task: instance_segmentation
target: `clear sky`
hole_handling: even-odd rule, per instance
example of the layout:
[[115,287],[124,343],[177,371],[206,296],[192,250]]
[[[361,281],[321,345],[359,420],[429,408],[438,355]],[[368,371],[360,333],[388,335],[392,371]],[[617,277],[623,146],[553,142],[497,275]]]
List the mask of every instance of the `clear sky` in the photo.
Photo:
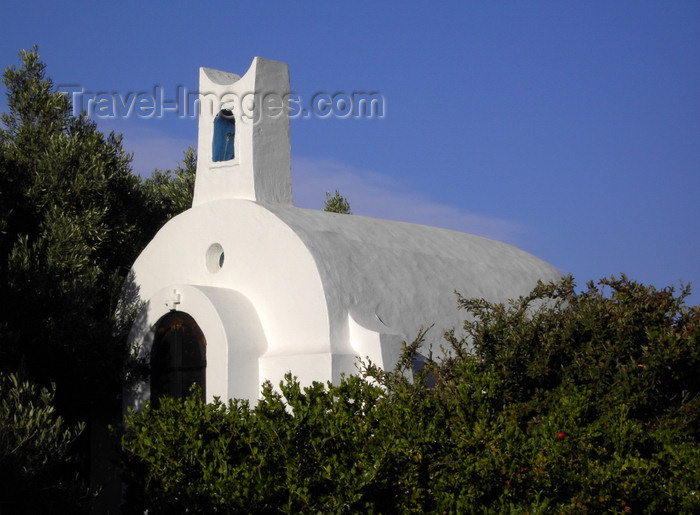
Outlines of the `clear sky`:
[[[380,93],[384,100],[384,117],[301,117],[291,120],[294,198],[299,207],[322,208],[325,191],[338,189],[348,198],[356,214],[434,225],[469,232],[511,243],[546,260],[581,283],[620,272],[659,287],[692,281],[696,288],[691,304],[700,301],[700,4],[694,1],[466,2],[134,2],[4,2],[0,8],[0,65],[18,64],[17,51],[37,44],[55,85],[76,85],[88,92],[108,92],[125,101],[140,92],[162,91],[166,99],[175,99],[179,87],[196,93],[200,65],[243,75],[255,55],[282,61],[290,65],[291,87],[306,107],[317,94]],[[155,168],[172,168],[188,145],[196,146],[197,119],[168,112],[159,117],[127,116],[96,119],[101,129],[123,132],[126,149],[134,153],[134,170],[146,176]]]

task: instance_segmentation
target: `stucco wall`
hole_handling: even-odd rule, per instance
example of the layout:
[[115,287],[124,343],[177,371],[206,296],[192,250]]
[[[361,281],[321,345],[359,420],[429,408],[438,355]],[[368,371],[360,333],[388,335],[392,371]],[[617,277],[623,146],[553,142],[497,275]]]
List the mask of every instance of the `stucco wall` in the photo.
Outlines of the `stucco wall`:
[[412,340],[421,328],[435,324],[432,336],[436,341],[444,329],[461,327],[463,314],[457,311],[455,290],[466,296],[502,301],[528,293],[538,280],[556,280],[561,273],[543,261],[510,245],[463,233],[424,226],[275,205],[264,205],[245,200],[216,200],[192,208],[166,224],[133,265],[133,286],[147,308],[132,332],[132,341],[149,352],[149,330],[168,309],[186,310],[199,322],[208,342],[207,355],[214,359],[207,372],[208,396],[255,398],[262,380],[277,382],[290,370],[306,383],[315,380],[338,380],[341,373],[354,373],[356,356],[368,357],[380,365],[391,366],[396,360],[402,339]]

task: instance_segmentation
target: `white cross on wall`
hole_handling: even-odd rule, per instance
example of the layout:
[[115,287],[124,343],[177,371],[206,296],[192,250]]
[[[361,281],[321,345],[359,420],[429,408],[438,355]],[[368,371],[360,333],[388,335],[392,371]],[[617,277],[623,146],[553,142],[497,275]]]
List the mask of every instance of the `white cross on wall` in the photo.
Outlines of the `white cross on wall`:
[[177,305],[181,304],[181,294],[174,288],[170,297],[165,300],[165,305],[172,311],[177,309]]

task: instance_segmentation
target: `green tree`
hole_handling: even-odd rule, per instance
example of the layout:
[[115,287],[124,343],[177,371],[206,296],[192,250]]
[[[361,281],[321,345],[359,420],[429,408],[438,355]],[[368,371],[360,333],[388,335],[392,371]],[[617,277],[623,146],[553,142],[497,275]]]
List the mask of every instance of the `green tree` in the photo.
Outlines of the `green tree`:
[[323,211],[344,214],[352,214],[349,202],[345,197],[340,194],[338,190],[336,190],[334,195],[331,195],[330,192],[326,192],[326,198]]
[[183,159],[174,170],[155,170],[151,177],[143,181],[142,188],[147,200],[150,215],[157,225],[152,232],[157,231],[161,224],[178,214],[192,207],[197,161],[196,150],[190,147],[184,151]]
[[130,156],[123,151],[120,135],[103,136],[87,118],[70,116],[70,104],[64,95],[55,91],[36,49],[20,53],[21,66],[6,68],[3,80],[7,90],[9,112],[2,115],[4,129],[0,130],[0,178],[2,229],[0,244],[0,290],[6,302],[0,321],[2,366],[6,371],[23,367],[28,375],[46,386],[55,381],[57,406],[69,417],[83,418],[91,405],[113,399],[120,392],[126,349],[113,316],[117,291],[143,242],[139,228],[140,208],[144,203],[139,180],[130,170]]
[[20,52],[20,65],[6,68],[2,79],[7,91],[7,113],[3,113],[0,131],[0,294],[4,300],[0,319],[0,371],[19,372],[43,388],[55,385],[55,408],[71,425],[83,420],[87,425],[73,450],[80,457],[71,464],[87,482],[89,441],[98,442],[108,423],[118,421],[121,414],[121,396],[126,372],[130,366],[126,344],[129,321],[115,314],[120,291],[135,257],[165,220],[151,203],[148,190],[130,169],[131,156],[124,151],[119,134],[103,135],[86,116],[73,117],[68,97],[55,90],[36,49]]
[[78,424],[75,428],[68,427],[56,411],[52,403],[55,392],[40,388],[28,381],[19,379],[17,375],[0,373],[0,485],[0,513],[74,513],[87,511],[89,497],[85,487],[69,466],[72,459],[71,452],[78,436],[84,430],[84,424]]
[[129,508],[155,513],[179,511],[207,512],[454,513],[628,513],[696,513],[700,508],[697,473],[700,468],[700,308],[686,306],[687,287],[676,297],[672,288],[658,289],[623,278],[602,280],[578,294],[571,278],[535,288],[530,295],[503,305],[459,297],[459,305],[467,313],[464,338],[445,333],[446,357],[430,361],[419,371],[408,374],[425,334],[421,334],[406,350],[397,371],[382,371],[368,364],[362,377],[344,378],[339,385],[314,384],[304,389],[290,376],[276,391],[267,384],[255,409],[237,401],[207,405],[196,396],[184,401],[172,400],[127,417],[128,430],[123,438],[129,481]]

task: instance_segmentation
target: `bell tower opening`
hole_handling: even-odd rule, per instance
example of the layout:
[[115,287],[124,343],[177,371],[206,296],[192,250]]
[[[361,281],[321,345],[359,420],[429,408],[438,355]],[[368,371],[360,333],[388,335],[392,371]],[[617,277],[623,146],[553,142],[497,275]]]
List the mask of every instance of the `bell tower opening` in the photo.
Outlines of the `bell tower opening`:
[[235,157],[235,116],[231,109],[222,109],[218,114],[214,120],[214,132],[212,144],[212,162],[228,161]]
[[193,202],[193,207],[203,203],[224,199],[244,199],[266,204],[292,205],[290,136],[289,132],[290,94],[288,66],[283,63],[256,57],[244,76],[207,68],[200,68],[199,95],[196,101],[199,113],[198,130],[198,157]]
[[154,341],[151,353],[151,401],[155,407],[159,406],[161,397],[185,398],[189,396],[191,386],[196,384],[200,387],[202,400],[205,400],[206,374],[206,343],[203,333],[193,318],[185,312],[172,311],[161,318],[156,324]]

